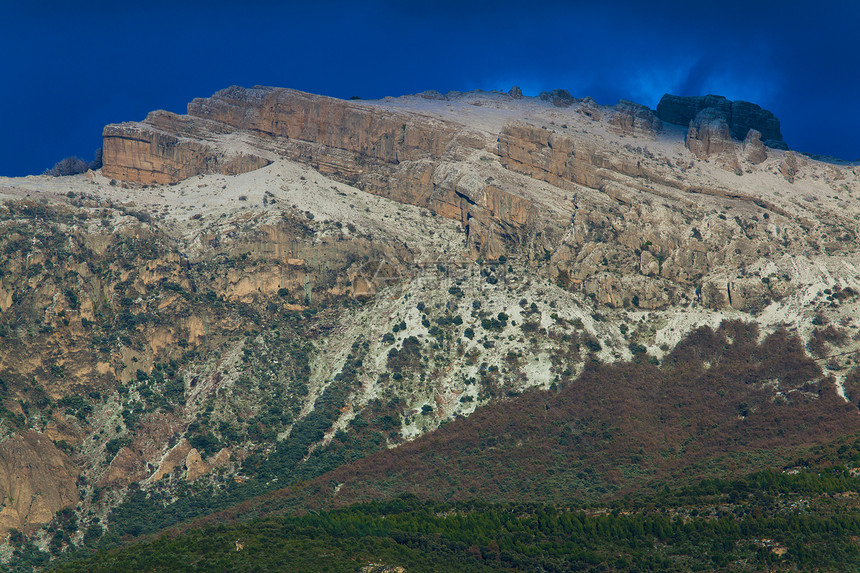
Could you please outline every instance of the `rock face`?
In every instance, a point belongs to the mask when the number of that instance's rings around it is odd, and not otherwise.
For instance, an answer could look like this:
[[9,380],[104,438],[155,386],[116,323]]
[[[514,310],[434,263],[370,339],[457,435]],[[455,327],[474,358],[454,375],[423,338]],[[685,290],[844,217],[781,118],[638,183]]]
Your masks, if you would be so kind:
[[[156,471],[149,479],[152,481],[156,481],[160,480],[172,472],[178,466],[184,463],[186,459],[192,451],[197,451],[184,439],[168,451],[161,461]],[[199,454],[196,456],[199,458]]]
[[3,505],[0,511],[0,532],[4,534],[12,527],[29,533],[37,527],[50,521],[61,508],[73,506],[80,500],[76,483],[78,471],[67,455],[57,449],[51,439],[44,435],[31,431],[24,431],[6,437],[0,444],[0,493],[3,497]]
[[[458,161],[484,146],[485,140],[463,127],[394,112],[383,112],[372,106],[283,89],[231,87],[207,99],[197,99],[188,105],[188,117],[162,112],[150,115],[143,123],[108,126],[104,131],[105,176],[148,184],[173,183],[199,173],[224,172],[227,165],[238,173],[258,168],[263,156],[280,155],[310,163],[322,173],[333,175],[370,192],[433,210],[441,215],[462,221],[472,246],[489,256],[498,250],[492,239],[523,224],[529,215],[522,210],[527,203],[456,166]],[[256,134],[257,155],[239,154],[226,143],[226,135]],[[199,138],[207,139],[207,144],[167,133],[166,128],[183,135],[199,129]],[[511,208],[518,214],[510,218]]]
[[117,453],[104,476],[99,483],[100,487],[121,487],[130,483],[146,477],[143,460],[135,451],[128,447],[123,447]]
[[[103,174],[108,177],[147,184],[173,183],[203,172],[235,174],[254,170],[268,165],[270,161],[261,157],[236,151],[228,152],[207,143],[204,137],[211,125],[188,118],[178,119],[175,115],[160,111],[151,113],[145,121],[146,128],[142,129],[138,124],[129,123],[109,125],[104,129],[103,140],[110,143],[103,150]],[[183,137],[182,133],[195,133],[195,138]],[[174,133],[163,131],[161,127],[171,127]]]
[[[282,157],[311,166],[319,172],[373,194],[423,208],[461,224],[470,256],[493,259],[515,251],[534,261],[551,260],[553,278],[594,295],[600,303],[658,308],[674,304],[684,291],[701,282],[699,300],[711,306],[758,305],[766,296],[718,296],[725,284],[713,292],[704,286],[707,276],[722,265],[738,265],[766,249],[749,249],[734,245],[737,238],[720,219],[707,221],[707,238],[692,240],[671,226],[655,237],[652,228],[674,218],[663,211],[640,211],[642,203],[650,204],[654,195],[684,199],[691,191],[705,196],[738,198],[779,214],[785,212],[747,192],[689,179],[666,158],[660,159],[641,147],[620,148],[570,130],[568,123],[581,122],[579,130],[602,129],[620,136],[654,140],[664,121],[689,126],[685,146],[699,159],[713,158],[716,166],[742,176],[739,154],[748,169],[767,159],[761,138],[781,139],[777,118],[756,105],[715,96],[687,98],[665,95],[655,115],[646,107],[624,101],[608,109],[587,98],[578,101],[564,89],[542,94],[537,98],[522,98],[520,92],[415,96],[418,113],[407,104],[339,100],[285,89],[232,87],[189,104],[187,117],[159,111],[140,123],[105,127],[105,174],[145,183],[174,182],[189,175],[223,170],[226,157],[243,157],[232,164],[239,170],[254,168],[254,157],[267,161]],[[477,113],[490,106],[539,106],[539,113],[559,119],[542,124],[489,113],[477,129],[449,112],[448,106],[465,104]],[[355,277],[354,287],[365,294],[375,290],[363,277]],[[622,266],[607,274],[602,261],[613,258]],[[607,212],[606,198],[623,207],[620,213]],[[786,178],[793,178],[790,165],[781,169]],[[536,192],[535,180],[550,185]],[[760,239],[768,244],[774,239],[765,233]]]
[[714,110],[712,114],[722,118],[726,123],[733,138],[743,140],[751,128],[758,131],[765,144],[772,148],[787,149],[782,137],[779,120],[770,112],[753,103],[742,101],[731,101],[722,96],[713,95],[686,97],[664,94],[657,107],[656,114],[662,121],[672,124],[686,126],[703,110],[710,108]]
[[694,119],[690,121],[685,143],[687,148],[700,159],[705,159],[711,155],[733,150],[734,145],[731,139],[730,129],[723,115],[716,108],[708,107],[698,112]]
[[619,133],[631,136],[637,136],[642,135],[653,137],[662,130],[662,121],[657,117],[653,111],[646,106],[625,100],[621,100],[616,106],[609,119],[609,124],[617,128]]
[[[691,114],[685,139],[645,107],[627,101],[611,107],[560,93],[525,98],[520,92],[425,93],[376,101],[343,101],[281,88],[231,88],[191,103],[187,116],[155,111],[141,122],[106,127],[104,172],[72,177],[0,181],[0,368],[5,384],[6,434],[0,434],[0,486],[9,497],[0,527],[32,528],[79,497],[80,532],[132,491],[167,491],[183,483],[242,482],[241,459],[263,460],[280,444],[315,436],[341,447],[340,430],[352,432],[360,415],[392,446],[506,393],[563,380],[586,364],[588,346],[604,361],[628,359],[634,342],[659,359],[689,329],[728,318],[758,321],[764,331],[790,326],[809,339],[815,312],[829,313],[829,323],[854,330],[860,308],[858,175],[854,169],[764,147],[759,130],[749,129],[742,143],[734,138],[724,97]],[[395,356],[409,334],[421,343],[421,363]],[[856,345],[840,351],[830,373],[844,376]],[[332,421],[322,434],[301,427],[315,411]],[[512,319],[499,333],[487,319],[502,312]],[[482,361],[501,366],[467,383]],[[528,351],[536,360],[511,360]]]

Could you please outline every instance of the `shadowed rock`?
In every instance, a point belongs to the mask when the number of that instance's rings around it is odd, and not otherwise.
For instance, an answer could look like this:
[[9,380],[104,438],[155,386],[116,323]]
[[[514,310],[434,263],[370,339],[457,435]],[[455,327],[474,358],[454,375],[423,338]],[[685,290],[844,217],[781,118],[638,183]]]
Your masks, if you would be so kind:
[[787,149],[780,130],[780,123],[773,113],[755,104],[744,101],[732,101],[722,96],[713,95],[686,97],[665,94],[657,106],[657,115],[662,121],[672,124],[686,126],[704,109],[711,108],[725,121],[733,138],[743,140],[751,128],[760,132],[762,141],[771,148]]
[[561,89],[557,89],[550,92],[541,92],[538,97],[542,100],[547,101],[558,107],[568,107],[577,101],[567,90]]

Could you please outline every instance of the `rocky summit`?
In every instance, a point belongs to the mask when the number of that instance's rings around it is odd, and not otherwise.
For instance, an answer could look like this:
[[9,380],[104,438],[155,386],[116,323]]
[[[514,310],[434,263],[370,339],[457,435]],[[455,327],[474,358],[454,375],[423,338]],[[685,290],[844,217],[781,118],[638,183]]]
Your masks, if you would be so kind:
[[713,95],[686,97],[664,94],[656,109],[656,115],[663,121],[677,125],[686,126],[697,119],[700,113],[705,112],[709,116],[725,122],[732,137],[739,140],[745,139],[749,131],[753,130],[757,131],[769,147],[780,149],[788,149],[781,134],[779,121],[773,113],[753,103],[742,101],[731,101],[722,96]]
[[[101,169],[67,177],[0,178],[0,496],[0,529],[18,544],[1,555],[6,561],[128,539],[259,496],[309,487],[324,497],[370,490],[342,484],[362,477],[360,460],[385,460],[391,477],[411,467],[396,452],[410,451],[427,460],[420,438],[446,424],[448,435],[479,410],[514,416],[519,395],[529,392],[527,412],[548,413],[550,402],[584,417],[629,412],[616,390],[648,407],[679,408],[701,396],[712,429],[691,429],[681,410],[648,421],[684,429],[685,440],[669,447],[630,438],[628,450],[663,456],[660,468],[676,468],[689,441],[717,446],[696,449],[701,471],[738,471],[713,453],[740,443],[773,465],[802,448],[823,447],[842,433],[858,432],[860,317],[860,169],[851,164],[823,162],[785,148],[776,117],[754,104],[712,96],[664,96],[656,110],[626,100],[609,107],[559,89],[528,98],[520,91],[430,92],[372,101],[337,99],[283,88],[234,86],[191,102],[185,115],[155,110],[142,121],[105,126]],[[633,361],[644,368],[661,368],[696,353],[696,376],[666,375],[686,398],[675,402],[656,381],[647,392],[627,379],[615,389],[596,373],[597,366]],[[577,476],[584,498],[603,502],[630,492],[646,479],[637,471]],[[818,430],[766,433],[789,414]],[[803,368],[793,374],[771,359],[774,347],[786,348]],[[594,448],[616,445],[609,430],[594,430]],[[718,390],[708,387],[711,368],[722,376]],[[722,348],[751,353],[722,361]],[[729,437],[719,442],[712,430],[722,423]],[[534,393],[565,389],[562,400]],[[741,378],[734,374],[743,364],[757,365]],[[712,338],[720,344],[691,351]],[[489,413],[473,424],[496,422]]]

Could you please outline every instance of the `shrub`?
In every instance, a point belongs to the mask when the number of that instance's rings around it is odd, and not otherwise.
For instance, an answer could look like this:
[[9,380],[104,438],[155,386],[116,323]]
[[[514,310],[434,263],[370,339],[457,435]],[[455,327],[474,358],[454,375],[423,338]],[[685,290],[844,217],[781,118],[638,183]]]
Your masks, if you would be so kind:
[[590,352],[596,352],[600,351],[602,347],[598,340],[596,340],[592,335],[586,335],[583,343]]
[[189,443],[203,455],[208,457],[214,455],[221,449],[221,445],[218,439],[211,434],[207,432],[208,433],[195,435],[189,439]]
[[51,168],[45,171],[43,175],[55,176],[53,177],[68,176],[84,173],[89,169],[89,163],[77,157],[68,157],[58,162]]
[[646,354],[648,349],[643,345],[639,344],[640,343],[631,342],[628,347],[635,357],[635,355]]
[[69,176],[84,173],[89,170],[96,170],[102,168],[102,150],[100,147],[95,153],[93,161],[88,162],[76,156],[67,157],[59,161],[51,168],[46,170],[43,174],[56,177],[61,176]]
[[106,452],[109,454],[110,458],[113,458],[123,447],[130,446],[134,440],[128,437],[124,437],[122,438],[115,438],[108,441],[105,445]]

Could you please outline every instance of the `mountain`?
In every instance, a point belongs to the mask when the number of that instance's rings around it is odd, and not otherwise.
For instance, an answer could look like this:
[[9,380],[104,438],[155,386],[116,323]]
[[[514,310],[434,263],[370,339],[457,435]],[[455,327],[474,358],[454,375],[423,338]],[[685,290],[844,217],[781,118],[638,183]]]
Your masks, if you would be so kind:
[[[819,161],[783,148],[777,118],[753,104],[716,97],[664,99],[656,112],[629,101],[606,107],[557,89],[530,99],[519,92],[427,93],[375,101],[340,100],[285,89],[232,87],[189,104],[187,116],[155,111],[142,121],[105,126],[101,170],[68,177],[0,178],[0,368],[2,411],[0,527],[30,540],[16,549],[19,562],[76,545],[109,544],[211,513],[278,499],[283,508],[327,507],[412,492],[439,501],[477,497],[503,502],[520,495],[550,503],[600,503],[687,480],[782,467],[857,434],[858,409],[858,174],[854,165]],[[526,488],[523,455],[537,467]]]

